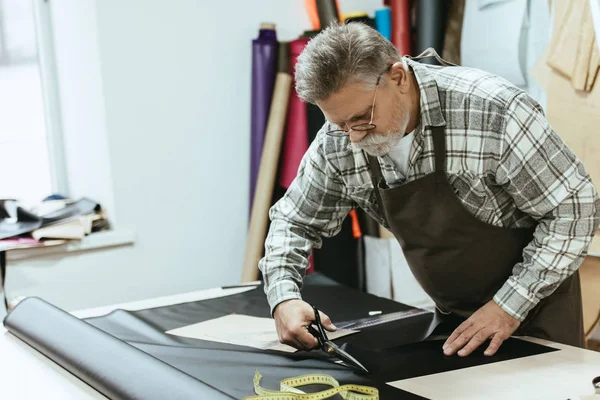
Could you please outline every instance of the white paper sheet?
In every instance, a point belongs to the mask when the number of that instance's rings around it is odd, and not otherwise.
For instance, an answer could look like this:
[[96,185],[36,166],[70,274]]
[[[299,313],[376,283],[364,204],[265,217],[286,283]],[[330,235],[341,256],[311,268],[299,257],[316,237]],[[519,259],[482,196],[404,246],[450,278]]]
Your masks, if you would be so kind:
[[526,36],[528,25],[524,23],[526,20],[527,0],[466,0],[461,40],[461,62],[462,66],[478,68],[498,75],[519,86],[523,86],[527,83],[524,63],[525,59],[522,55],[526,49]]
[[[236,314],[232,314],[225,316],[175,329],[165,332],[168,334],[197,339],[240,345],[253,347],[264,350],[268,349],[286,352],[295,352],[297,349],[279,342],[274,320],[270,318],[262,318]],[[337,331],[327,333],[328,339],[334,339],[352,334],[359,331],[351,330],[338,329]]]

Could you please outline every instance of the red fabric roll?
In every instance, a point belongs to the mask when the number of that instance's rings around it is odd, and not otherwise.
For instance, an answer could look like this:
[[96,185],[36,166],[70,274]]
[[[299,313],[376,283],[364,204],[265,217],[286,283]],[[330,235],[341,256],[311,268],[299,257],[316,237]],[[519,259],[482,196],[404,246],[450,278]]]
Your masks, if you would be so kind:
[[[287,123],[281,159],[281,166],[279,180],[279,184],[286,189],[290,186],[297,174],[298,167],[303,156],[307,150],[309,145],[308,136],[306,104],[300,100],[294,88],[293,88],[290,95],[287,117]],[[294,68],[298,57],[308,42],[310,40],[304,36],[290,42],[291,64],[291,74],[293,75]]]
[[412,54],[411,49],[411,22],[410,13],[411,9],[410,4],[410,0],[389,0],[390,10],[391,8],[392,32],[392,42],[399,51],[402,56]]

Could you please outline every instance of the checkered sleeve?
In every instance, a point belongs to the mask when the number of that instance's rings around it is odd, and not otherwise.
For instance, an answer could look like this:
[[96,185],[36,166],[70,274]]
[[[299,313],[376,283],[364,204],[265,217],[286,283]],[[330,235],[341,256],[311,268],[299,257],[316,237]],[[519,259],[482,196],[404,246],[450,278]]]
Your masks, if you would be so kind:
[[[326,141],[324,132],[320,132],[301,161],[297,175],[286,193],[269,211],[271,223],[265,243],[265,254],[258,264],[262,272],[265,285],[265,291],[272,313],[276,306],[284,300],[301,298],[300,291],[308,264],[308,257],[313,247],[320,248],[322,244],[321,237],[331,237],[340,231],[344,219],[355,204],[348,195],[346,187],[340,177],[340,172],[333,165],[330,159],[335,159],[335,154],[331,157],[326,157]],[[331,153],[335,153],[335,149],[329,149]]]
[[538,222],[533,239],[524,249],[522,262],[515,265],[512,275],[495,295],[494,300],[508,313],[520,321],[524,320],[530,310],[542,299],[553,293],[560,284],[577,270],[586,254],[592,238],[599,225],[600,207],[597,191],[583,165],[550,126],[538,104],[524,92],[513,98],[506,110],[504,136],[495,181],[504,188],[514,200],[518,208],[530,215]]

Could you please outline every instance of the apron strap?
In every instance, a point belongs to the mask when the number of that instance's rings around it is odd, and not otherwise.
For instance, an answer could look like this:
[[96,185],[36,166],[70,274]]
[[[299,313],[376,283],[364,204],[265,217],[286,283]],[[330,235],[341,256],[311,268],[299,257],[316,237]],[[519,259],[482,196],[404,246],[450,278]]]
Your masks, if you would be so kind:
[[433,57],[443,66],[457,66],[457,65],[449,62],[441,58],[438,54],[434,48],[430,47],[424,51],[420,54],[416,56],[406,56],[410,59],[416,61],[429,57]]
[[438,126],[436,127],[432,127],[433,135],[433,139],[435,159],[435,165],[436,183],[442,183],[445,179],[445,170],[446,152],[445,131],[443,126]]
[[374,187],[374,191],[376,196],[378,205],[381,211],[382,216],[387,224],[387,218],[385,214],[384,204],[383,203],[379,189],[379,183],[382,179],[382,175],[381,168],[376,156],[367,155],[368,159],[369,166],[371,173],[371,179]]

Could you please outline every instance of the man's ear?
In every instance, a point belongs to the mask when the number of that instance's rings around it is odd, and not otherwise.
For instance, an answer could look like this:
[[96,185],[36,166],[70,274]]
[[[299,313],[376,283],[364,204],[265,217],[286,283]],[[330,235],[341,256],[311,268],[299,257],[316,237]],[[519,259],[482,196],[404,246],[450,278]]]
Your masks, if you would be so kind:
[[393,83],[402,93],[406,93],[408,91],[410,79],[410,73],[402,62],[398,61],[391,66],[390,71],[390,78]]

